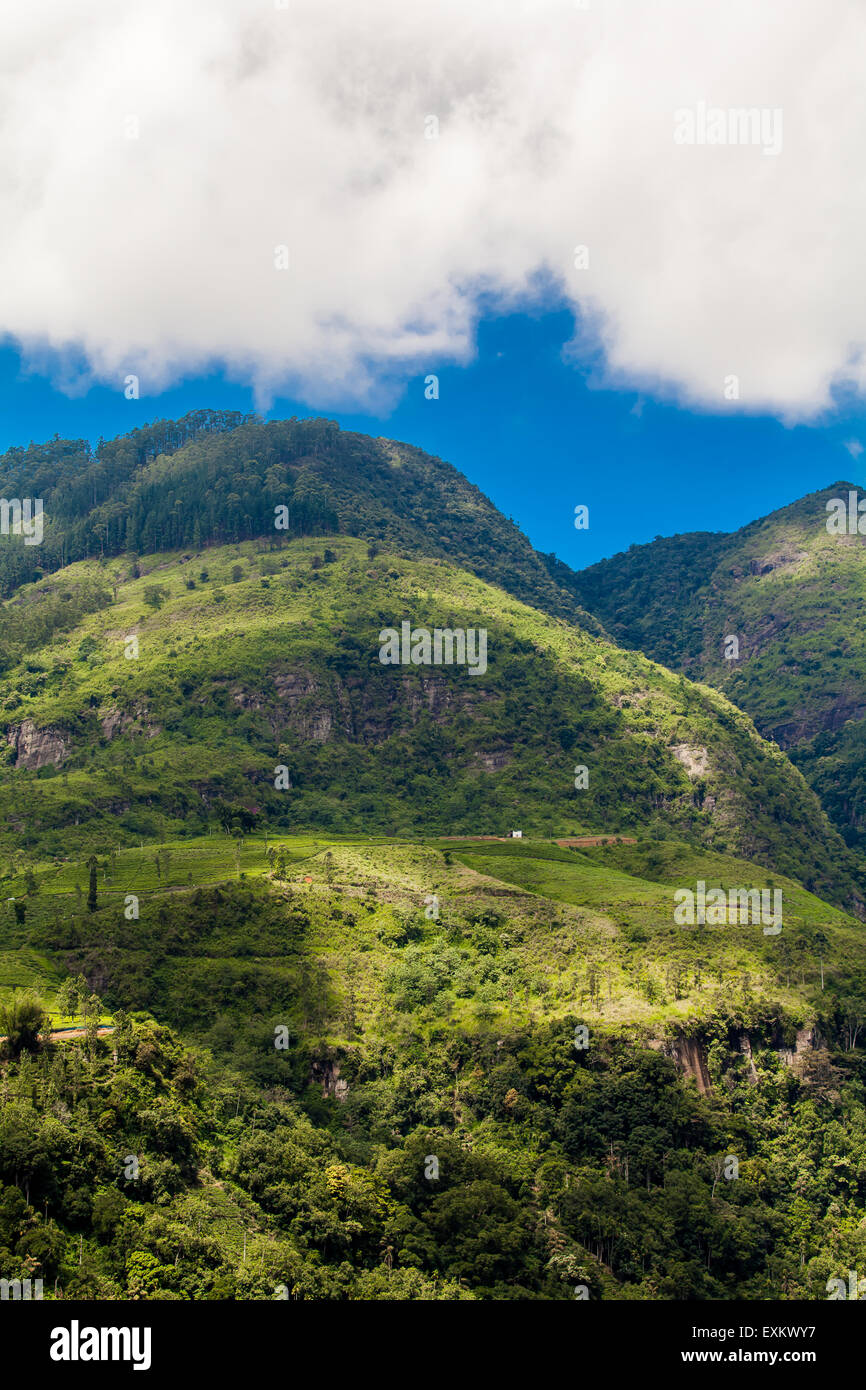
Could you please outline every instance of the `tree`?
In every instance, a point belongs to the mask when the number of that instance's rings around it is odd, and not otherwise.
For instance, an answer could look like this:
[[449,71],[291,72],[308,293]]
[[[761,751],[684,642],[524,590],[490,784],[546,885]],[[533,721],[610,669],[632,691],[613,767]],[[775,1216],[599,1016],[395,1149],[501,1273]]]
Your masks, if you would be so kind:
[[588,966],[587,971],[587,992],[592,1003],[598,1008],[601,998],[601,973],[597,966],[593,964]]
[[163,585],[151,585],[145,587],[143,596],[146,604],[155,610],[161,608],[162,604],[170,595],[170,591]]
[[39,1035],[43,1028],[45,1020],[45,1011],[41,1001],[32,991],[16,991],[11,999],[0,1006],[0,1031],[5,1036],[7,1049],[15,1058],[23,1052],[36,1052],[39,1042]]
[[89,876],[89,887],[87,905],[88,911],[92,913],[96,911],[98,906],[97,895],[97,858],[92,854],[88,860]]
[[87,982],[83,974],[79,974],[75,979],[69,981],[69,990],[67,995],[71,1008],[71,1012],[69,1016],[73,1018],[73,1023],[80,1013],[83,1025],[86,1021],[86,1001],[88,997],[88,987]]
[[819,956],[820,968],[821,991],[824,991],[824,956],[829,943],[826,933],[819,927],[813,935],[813,942]]
[[859,997],[847,997],[840,1002],[846,1050],[851,1051],[856,1045],[858,1036],[866,1021],[866,999]]
[[161,881],[164,876],[167,882],[171,857],[170,849],[164,848],[156,852],[154,858],[154,862],[157,872],[158,879]]
[[86,1020],[85,1025],[88,1048],[91,1053],[95,1052],[98,1042],[99,1018],[104,1008],[101,999],[93,991],[86,1002]]
[[67,976],[61,984],[57,992],[55,1001],[60,1017],[74,1019],[77,1009],[79,994],[78,986],[71,976]]

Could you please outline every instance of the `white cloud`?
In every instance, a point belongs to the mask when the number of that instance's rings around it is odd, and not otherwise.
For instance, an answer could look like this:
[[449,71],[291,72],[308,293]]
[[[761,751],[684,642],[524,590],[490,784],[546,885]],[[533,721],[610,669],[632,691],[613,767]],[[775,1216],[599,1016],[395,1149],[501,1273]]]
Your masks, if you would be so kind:
[[[557,295],[581,312],[572,355],[595,362],[596,379],[719,409],[770,409],[790,419],[826,408],[834,386],[866,388],[866,275],[863,268],[865,93],[862,77],[866,14],[859,0],[837,0],[830,10],[803,0],[732,0],[720,7],[679,0],[591,0],[589,11],[568,0],[429,0],[288,0],[147,0],[29,0],[0,17],[0,328],[60,375],[77,372],[81,352],[95,375],[121,384],[126,371],[139,374],[144,395],[189,371],[222,364],[260,389],[296,392],[316,406],[374,403],[408,377],[472,358],[475,322],[483,308]],[[756,145],[677,145],[674,112],[700,104],[781,109],[785,126],[781,154],[769,157]],[[740,399],[725,403],[722,384],[731,373],[740,379]],[[289,245],[290,270],[274,269],[274,247]],[[574,269],[576,245],[588,247],[589,268]],[[439,118],[439,139],[424,138],[429,115]],[[140,121],[139,138],[126,138],[128,116]]]

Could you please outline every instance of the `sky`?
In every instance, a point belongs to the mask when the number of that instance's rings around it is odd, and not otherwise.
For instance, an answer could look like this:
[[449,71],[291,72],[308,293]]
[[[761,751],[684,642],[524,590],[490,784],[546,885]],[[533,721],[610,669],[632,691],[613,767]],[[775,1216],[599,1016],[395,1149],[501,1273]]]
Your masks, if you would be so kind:
[[[731,530],[836,480],[866,483],[857,445],[866,435],[863,409],[839,409],[822,423],[787,425],[772,417],[697,412],[655,402],[637,392],[605,389],[590,384],[561,354],[573,326],[568,312],[540,316],[514,315],[480,324],[477,360],[466,367],[439,367],[439,399],[427,399],[426,375],[409,378],[395,407],[383,415],[313,410],[302,401],[278,398],[263,413],[269,418],[325,414],[346,429],[408,441],[454,464],[527,533],[534,545],[578,568],[638,543],[680,531]],[[174,418],[201,407],[251,411],[257,408],[252,388],[227,381],[224,376],[192,377],[161,394],[127,401],[123,390],[94,386],[83,396],[70,399],[39,374],[23,374],[17,352],[0,350],[0,448],[58,434],[95,442],[159,418]],[[588,530],[574,528],[574,507],[582,503],[590,508]]]
[[[860,0],[836,0],[831,13],[807,0],[730,0],[723,8],[676,0],[433,0],[421,7],[389,0],[156,0],[144,7],[114,0],[34,0],[0,12],[0,188],[0,448],[59,433],[92,439],[204,406],[259,410],[266,416],[324,414],[346,427],[408,440],[453,462],[542,548],[578,567],[660,533],[733,528],[838,478],[859,482],[866,431],[866,272],[863,261],[866,95],[861,70],[866,14]],[[589,530],[574,530],[575,505],[590,506]],[[124,398],[128,376],[138,379],[139,400]],[[424,395],[429,375],[438,377],[438,399]]]

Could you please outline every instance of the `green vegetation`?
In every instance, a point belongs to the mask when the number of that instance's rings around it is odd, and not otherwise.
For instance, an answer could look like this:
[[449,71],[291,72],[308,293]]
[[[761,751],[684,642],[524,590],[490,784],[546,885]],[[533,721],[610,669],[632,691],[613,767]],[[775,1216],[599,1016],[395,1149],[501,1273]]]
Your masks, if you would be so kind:
[[[751,715],[761,733],[783,747],[821,798],[826,811],[848,843],[860,851],[866,844],[866,542],[861,536],[827,534],[827,500],[846,497],[855,485],[840,481],[730,535],[694,534],[661,539],[596,564],[577,576],[577,593],[617,640],[720,690]],[[725,659],[726,642],[730,635],[739,637],[739,659]]]
[[176,421],[162,421],[91,448],[86,441],[55,440],[0,455],[0,490],[5,497],[39,497],[45,501],[45,539],[39,547],[0,547],[0,594],[11,594],[21,585],[79,560],[192,548],[262,537],[273,543],[298,535],[340,534],[366,538],[373,553],[380,546],[403,553],[445,558],[534,605],[597,633],[599,624],[574,602],[574,575],[565,567],[553,577],[549,562],[535,552],[524,535],[452,466],[407,444],[341,431],[335,422],[322,419],[270,421],[231,412],[201,410]]
[[[737,537],[677,537],[579,577],[530,543],[451,467],[406,445],[343,433],[330,421],[279,421],[205,411],[98,445],[58,440],[2,456],[0,486],[7,495],[45,499],[45,545],[0,547],[0,887],[0,1278],[42,1278],[47,1297],[106,1299],[546,1300],[817,1299],[866,1258],[866,972],[856,783],[859,725],[837,727],[860,678],[828,590],[856,604],[861,548],[815,541],[815,498]],[[414,626],[487,629],[487,668],[383,665],[378,634],[407,620]],[[784,929],[767,934],[758,921],[678,923],[675,895],[697,887],[782,894]],[[754,728],[776,733],[806,717],[795,754],[851,843],[847,847],[799,770]],[[619,639],[682,668],[679,674],[614,644],[576,602],[580,594]],[[749,657],[729,672],[717,645],[739,630]]]
[[[712,690],[689,684],[643,658],[540,613],[442,560],[412,560],[382,551],[372,562],[362,541],[333,537],[326,565],[319,542],[298,538],[276,553],[256,541],[208,550],[208,581],[186,586],[193,561],[176,552],[139,558],[132,570],[114,572],[112,600],[0,676],[0,709],[9,748],[0,775],[0,811],[13,827],[18,850],[33,863],[186,834],[246,834],[253,826],[342,833],[502,833],[515,824],[545,835],[643,829],[657,838],[673,833],[765,863],[838,902],[857,901],[856,865],[788,760],[757,737],[748,719]],[[408,617],[415,625],[488,628],[488,670],[474,676],[464,667],[393,667],[379,663],[379,631]],[[67,592],[91,591],[103,567],[84,561],[62,572]],[[29,600],[57,586],[54,576],[21,593]],[[163,596],[157,608],[145,606],[156,575]],[[589,769],[589,786],[575,791],[577,765]]]
[[[245,842],[243,878],[232,877],[233,846],[222,842],[223,881],[177,890],[187,863],[213,873],[215,846],[174,841],[158,851],[128,851],[96,913],[79,912],[70,885],[85,865],[42,877],[25,925],[7,927],[16,949],[69,974],[60,998],[75,996],[74,972],[101,979],[114,1031],[15,1047],[0,1072],[0,1265],[7,1277],[39,1277],[68,1298],[570,1299],[583,1288],[589,1298],[824,1298],[826,1281],[862,1263],[866,1172],[866,1069],[850,1029],[866,1019],[859,925],[790,884],[792,958],[754,928],[673,928],[668,867],[724,882],[764,881],[755,866],[697,854],[689,845],[612,845],[579,854],[546,843],[471,845],[440,846],[363,840],[300,841]],[[133,880],[141,885],[140,916],[129,921],[120,907]],[[686,1057],[706,1094],[680,1075],[674,1059]],[[583,1024],[589,1046],[574,1045]]]

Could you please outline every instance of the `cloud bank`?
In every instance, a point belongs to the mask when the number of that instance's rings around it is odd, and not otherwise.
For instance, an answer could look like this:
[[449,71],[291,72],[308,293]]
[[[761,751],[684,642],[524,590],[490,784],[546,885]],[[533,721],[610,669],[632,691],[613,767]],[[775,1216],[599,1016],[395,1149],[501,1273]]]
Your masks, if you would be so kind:
[[[836,0],[830,9],[800,0],[731,0],[722,7],[688,0],[529,0],[434,0],[418,6],[398,0],[210,0],[30,0],[0,16],[0,330],[71,389],[82,374],[118,384],[135,372],[146,395],[189,373],[221,366],[260,393],[296,394],[316,407],[381,404],[410,377],[472,359],[476,323],[483,312],[564,303],[576,312],[571,359],[594,379],[713,409],[769,410],[790,419],[813,417],[841,390],[866,388],[866,274],[864,267],[866,92],[862,79],[866,11],[858,0]],[[780,113],[775,151],[735,137],[743,110]],[[707,109],[724,112],[726,139],[707,143]]]

